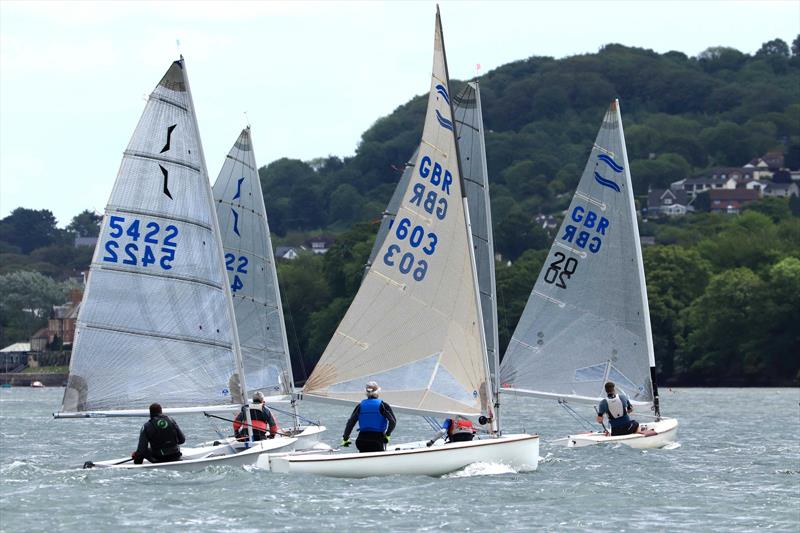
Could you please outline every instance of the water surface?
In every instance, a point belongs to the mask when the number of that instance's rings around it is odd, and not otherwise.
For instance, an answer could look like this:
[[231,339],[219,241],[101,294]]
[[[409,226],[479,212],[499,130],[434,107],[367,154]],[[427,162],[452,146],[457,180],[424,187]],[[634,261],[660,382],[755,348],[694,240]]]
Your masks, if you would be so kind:
[[[501,465],[476,465],[442,478],[400,476],[354,480],[275,474],[248,468],[214,467],[195,473],[81,470],[84,461],[127,456],[135,447],[141,419],[53,420],[50,414],[58,408],[64,389],[0,389],[0,531],[109,531],[113,530],[196,531],[315,531],[328,530],[423,531],[447,529],[453,531],[572,531],[583,528],[598,531],[750,531],[761,528],[797,532],[800,528],[800,389],[678,389],[661,393],[664,414],[680,418],[678,449],[638,451],[623,446],[570,449],[552,446],[548,442],[582,428],[565,410],[552,402],[523,398],[505,398],[503,408],[504,429],[540,433],[542,462],[536,472],[519,474]],[[341,407],[304,402],[302,412],[327,424],[326,442],[337,446],[349,411]],[[217,437],[211,424],[203,416],[189,416],[178,418],[190,444]],[[401,415],[392,441],[428,438],[432,433],[420,418]],[[575,406],[589,420],[592,410]]]

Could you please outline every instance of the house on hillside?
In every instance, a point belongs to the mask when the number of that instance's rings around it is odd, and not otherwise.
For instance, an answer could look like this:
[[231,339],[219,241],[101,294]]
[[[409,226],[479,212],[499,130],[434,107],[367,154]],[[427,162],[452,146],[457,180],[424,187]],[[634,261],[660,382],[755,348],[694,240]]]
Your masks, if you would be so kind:
[[765,180],[756,179],[750,178],[752,179],[748,179],[740,180],[737,184],[737,188],[741,188],[754,190],[758,190],[763,193],[764,189],[768,186],[769,182]]
[[30,343],[18,342],[4,348],[0,350],[0,371],[5,373],[18,371],[27,364],[28,353],[31,351]]
[[535,224],[543,229],[548,230],[552,230],[558,228],[558,220],[553,215],[537,214],[534,219]]
[[58,341],[58,349],[64,348],[70,349],[73,343],[77,319],[83,294],[81,289],[72,289],[69,294],[69,301],[61,305],[53,306],[49,317],[47,326],[34,333],[30,340],[30,351],[35,352],[45,352]]
[[275,250],[275,256],[277,260],[293,260],[298,259],[299,255],[297,251],[294,247],[282,246],[278,246]]
[[779,197],[800,196],[800,187],[797,182],[785,183],[777,183],[769,182],[763,192],[763,196],[768,197]]
[[696,178],[691,178],[683,180],[683,188],[685,192],[693,198],[700,193],[711,190],[730,190],[736,188],[737,180],[733,177],[724,177],[717,178],[700,177]]
[[335,238],[331,236],[324,236],[313,237],[305,241],[304,245],[313,253],[318,255],[325,254],[335,242]]
[[759,179],[756,177],[757,173],[752,169],[736,167],[714,167],[709,172],[713,179],[722,180],[726,180],[732,178],[738,181],[753,179]]
[[653,189],[648,192],[647,207],[646,212],[648,217],[657,217],[662,215],[671,216],[678,216],[685,215],[687,211],[692,211],[695,209],[690,206],[689,198],[686,192],[682,190],[665,189]]
[[736,214],[740,212],[742,207],[757,200],[761,197],[761,191],[754,189],[737,188],[732,190],[722,189],[709,191],[710,209],[711,212],[718,212],[730,214]]
[[784,155],[782,151],[770,151],[759,158],[755,158],[749,162],[746,166],[751,166],[759,168],[767,168],[772,171],[780,169],[784,167]]

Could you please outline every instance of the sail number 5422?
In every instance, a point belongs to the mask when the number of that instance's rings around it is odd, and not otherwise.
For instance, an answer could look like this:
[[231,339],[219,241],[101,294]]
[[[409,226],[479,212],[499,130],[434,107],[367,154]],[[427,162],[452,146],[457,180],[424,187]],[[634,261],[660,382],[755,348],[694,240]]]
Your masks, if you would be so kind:
[[[111,231],[108,233],[109,239],[104,246],[104,254],[102,261],[110,263],[116,263],[121,262],[126,265],[147,267],[152,264],[158,264],[164,271],[172,268],[171,262],[175,259],[179,229],[173,225],[168,225],[162,229],[156,221],[143,221],[134,218],[126,221],[125,217],[113,215],[108,218],[108,224]],[[130,241],[124,244],[119,240]],[[155,256],[160,253],[159,257]]]

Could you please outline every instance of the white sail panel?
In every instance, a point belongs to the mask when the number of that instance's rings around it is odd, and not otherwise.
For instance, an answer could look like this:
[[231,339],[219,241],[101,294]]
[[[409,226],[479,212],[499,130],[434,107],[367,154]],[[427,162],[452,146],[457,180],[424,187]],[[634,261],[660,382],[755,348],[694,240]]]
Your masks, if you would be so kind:
[[643,290],[644,284],[632,192],[616,103],[612,104],[606,114],[577,189],[501,364],[501,381],[504,388],[559,395],[566,397],[602,398],[604,381],[612,380],[635,401],[649,402],[653,399],[648,348],[649,322]]
[[272,395],[290,395],[293,391],[293,381],[269,227],[250,132],[249,126],[240,135],[228,154],[213,188],[224,249],[229,284],[231,289],[247,385],[250,390],[261,390]]
[[464,212],[441,28],[437,15],[432,82],[422,139],[412,174],[392,227],[353,302],[304,388],[305,394],[356,401],[363,398],[363,384],[374,378],[383,387],[382,398],[394,406],[431,412],[476,414],[488,412],[487,397],[488,382],[477,297]]
[[168,407],[228,404],[239,400],[232,315],[226,292],[221,245],[218,239],[215,216],[182,59],[173,63],[151,95],[126,151],[107,206],[78,321],[69,377],[62,412],[145,408],[154,401]]

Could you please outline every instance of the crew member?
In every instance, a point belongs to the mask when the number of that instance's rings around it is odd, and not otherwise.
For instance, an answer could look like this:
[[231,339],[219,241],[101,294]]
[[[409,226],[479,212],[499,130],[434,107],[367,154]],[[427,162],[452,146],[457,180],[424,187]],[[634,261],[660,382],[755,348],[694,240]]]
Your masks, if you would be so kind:
[[428,447],[432,446],[434,442],[442,436],[446,435],[445,442],[462,442],[474,440],[475,430],[471,421],[463,416],[457,415],[455,419],[446,419],[438,433],[427,443]]
[[143,426],[140,432],[137,450],[131,453],[135,464],[142,464],[145,458],[152,463],[160,463],[180,460],[181,454],[179,445],[185,443],[185,437],[176,422],[170,417],[163,414],[161,405],[157,403],[152,403],[149,408],[150,418]]
[[608,397],[600,401],[597,411],[597,422],[603,424],[603,415],[607,415],[611,429],[611,436],[618,436],[631,434],[639,432],[639,423],[628,416],[633,410],[633,407],[627,396],[622,392],[617,393],[614,383],[610,381],[605,384],[605,390]]
[[370,380],[365,387],[367,398],[355,407],[346,425],[341,446],[346,447],[350,445],[349,437],[356,423],[359,423],[359,434],[356,441],[356,446],[360,452],[366,452],[385,451],[386,444],[390,441],[390,436],[396,425],[396,419],[390,406],[385,402],[379,399],[380,388],[376,382]]
[[[273,439],[278,431],[277,424],[270,410],[266,407],[263,393],[259,391],[253,394],[252,403],[249,407],[253,436],[252,440],[257,441],[268,438]],[[249,435],[246,413],[247,406],[243,406],[240,413],[237,416],[233,424],[235,435],[238,440],[247,440]]]

